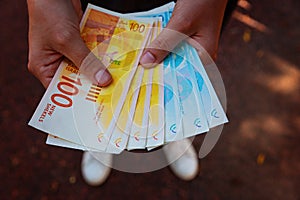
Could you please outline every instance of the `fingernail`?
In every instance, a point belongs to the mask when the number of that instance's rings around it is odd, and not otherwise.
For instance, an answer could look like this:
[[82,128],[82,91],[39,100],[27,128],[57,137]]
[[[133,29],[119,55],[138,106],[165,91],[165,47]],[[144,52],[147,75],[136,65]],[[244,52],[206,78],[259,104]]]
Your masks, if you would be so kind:
[[145,54],[144,54],[140,60],[140,64],[144,67],[148,68],[154,66],[155,64],[154,62],[156,61],[155,57],[152,53],[148,52]]
[[112,81],[112,78],[110,74],[105,70],[101,70],[99,71],[95,74],[95,78],[97,82],[99,85],[104,87],[109,85]]

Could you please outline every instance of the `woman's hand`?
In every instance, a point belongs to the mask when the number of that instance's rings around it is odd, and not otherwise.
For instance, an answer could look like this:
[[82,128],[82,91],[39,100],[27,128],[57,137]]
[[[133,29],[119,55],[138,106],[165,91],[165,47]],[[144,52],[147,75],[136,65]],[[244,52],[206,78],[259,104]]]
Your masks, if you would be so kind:
[[178,0],[171,18],[165,29],[160,34],[149,46],[144,52],[140,62],[145,67],[152,67],[159,63],[168,55],[169,51],[173,50],[182,40],[187,39],[189,42],[189,38],[202,45],[206,51],[210,54],[212,58],[216,58],[221,27],[222,25],[223,17],[227,2],[227,0]]
[[61,61],[65,57],[72,61],[77,66],[80,68],[80,72],[85,74],[95,83],[101,86],[107,86],[112,80],[111,76],[104,66],[89,50],[80,36],[79,24],[82,14],[81,4],[79,0],[27,0],[29,15],[29,58],[28,67],[29,71],[35,75],[42,83],[47,88],[56,71]]

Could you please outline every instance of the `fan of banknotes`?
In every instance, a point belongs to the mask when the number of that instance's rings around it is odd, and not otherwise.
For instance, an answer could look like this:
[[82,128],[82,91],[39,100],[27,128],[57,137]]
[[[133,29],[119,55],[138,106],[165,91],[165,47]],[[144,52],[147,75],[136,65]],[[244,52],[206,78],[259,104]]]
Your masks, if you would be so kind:
[[171,16],[175,3],[170,3],[149,11],[139,13],[123,14],[114,12],[89,4],[86,10],[81,23],[81,35],[92,53],[105,63],[114,80],[112,84],[107,87],[100,87],[92,83],[89,79],[79,72],[78,68],[68,60],[64,60],[60,65],[52,81],[30,121],[30,125],[44,132],[48,133],[47,144],[70,148],[119,154],[124,150],[143,149],[150,150],[170,142],[207,132],[211,128],[226,123],[228,120],[196,50],[186,42],[180,43],[161,64],[151,69],[145,69],[138,64],[142,51],[161,31],[165,27]]

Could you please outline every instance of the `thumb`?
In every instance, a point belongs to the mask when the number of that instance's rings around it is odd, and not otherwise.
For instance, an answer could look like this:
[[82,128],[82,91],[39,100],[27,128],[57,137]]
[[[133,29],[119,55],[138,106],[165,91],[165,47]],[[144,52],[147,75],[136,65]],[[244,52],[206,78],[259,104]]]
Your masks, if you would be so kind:
[[188,36],[180,32],[180,31],[179,27],[175,26],[171,26],[172,22],[171,19],[169,24],[171,25],[163,29],[161,33],[156,37],[154,41],[152,41],[150,45],[145,49],[140,60],[140,64],[144,67],[146,68],[150,68],[155,66],[161,62],[179,43],[188,37]]
[[62,40],[60,44],[60,50],[62,54],[72,61],[75,65],[79,67],[80,72],[88,77],[93,83],[98,85],[101,86],[107,86],[112,82],[112,78],[110,74],[102,62],[89,50],[84,42],[80,36],[79,31],[77,35],[76,33],[75,35],[73,31],[73,34],[63,34],[65,35]]
[[179,1],[177,2],[172,15],[166,27],[162,31],[148,47],[144,51],[140,60],[141,65],[146,68],[150,68],[155,66],[163,60],[179,43],[187,38],[191,35],[191,21],[185,15],[186,11],[185,13],[184,4]]

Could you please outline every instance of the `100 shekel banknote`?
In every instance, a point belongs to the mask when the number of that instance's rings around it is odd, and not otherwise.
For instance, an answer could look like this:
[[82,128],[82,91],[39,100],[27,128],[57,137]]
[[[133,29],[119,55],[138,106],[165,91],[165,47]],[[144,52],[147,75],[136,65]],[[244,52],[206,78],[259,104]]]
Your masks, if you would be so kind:
[[90,49],[102,62],[107,64],[114,81],[107,87],[103,88],[93,84],[70,62],[66,60],[62,62],[33,116],[29,123],[32,126],[45,132],[70,142],[89,147],[89,148],[101,151],[105,150],[126,97],[132,79],[136,71],[141,51],[145,46],[148,39],[153,22],[153,19],[145,19],[127,18],[116,15],[106,10],[97,8],[91,5],[89,5],[82,20],[81,27],[81,34],[87,45]]
[[[164,103],[163,72],[163,68],[161,64],[158,64],[155,68],[145,69],[145,71],[139,95],[130,132],[130,136],[126,147],[128,150],[133,149],[143,149],[147,146],[157,146],[163,144],[164,140],[164,131],[163,127],[164,121],[164,108],[163,101]],[[161,25],[161,18],[156,18],[153,28],[151,38],[149,38],[149,44],[154,40],[162,28]]]
[[[180,108],[179,95],[178,91],[179,91],[175,69],[172,64],[173,64],[172,58],[172,53],[166,57],[162,63],[164,80],[164,139],[164,143],[167,142],[178,140],[183,138],[183,134],[181,126],[182,125],[181,121],[182,117],[180,115]],[[167,24],[171,17],[171,12],[175,5],[174,1],[167,4],[149,11],[127,14],[137,17],[145,18],[150,17],[154,18],[159,17],[162,21],[162,27],[166,27]]]

